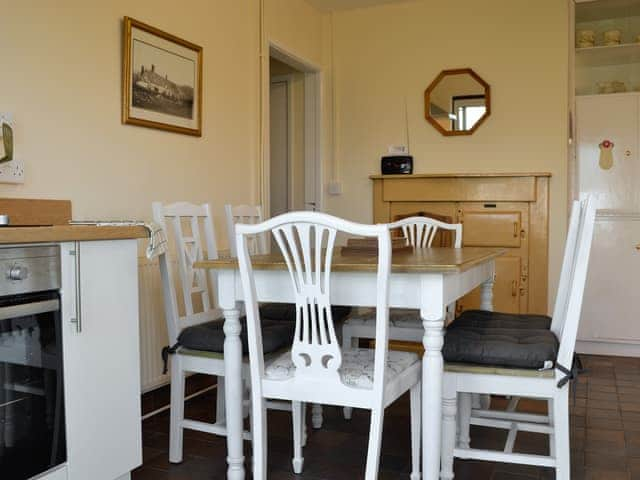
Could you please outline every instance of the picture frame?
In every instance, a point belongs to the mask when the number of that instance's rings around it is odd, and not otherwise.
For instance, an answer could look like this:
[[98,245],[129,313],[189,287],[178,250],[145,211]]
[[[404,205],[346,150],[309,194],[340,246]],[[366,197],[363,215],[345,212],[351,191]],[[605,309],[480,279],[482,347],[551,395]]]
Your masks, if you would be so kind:
[[124,40],[122,90],[122,123],[153,128],[200,137],[202,133],[202,73],[203,51],[202,47],[129,17],[124,17]]

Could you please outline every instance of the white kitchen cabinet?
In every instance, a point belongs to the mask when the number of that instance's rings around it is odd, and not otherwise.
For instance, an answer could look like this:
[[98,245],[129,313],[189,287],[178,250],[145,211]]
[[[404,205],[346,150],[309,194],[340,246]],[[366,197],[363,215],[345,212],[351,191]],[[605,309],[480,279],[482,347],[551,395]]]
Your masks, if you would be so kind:
[[[581,195],[590,194],[596,199],[598,210],[577,346],[577,352],[601,354],[640,356],[640,323],[637,319],[637,286],[640,282],[640,251],[636,248],[640,242],[640,94],[636,93],[576,97],[576,145],[579,191]],[[609,169],[601,169],[599,144],[605,140],[613,142],[613,166]]]
[[63,348],[64,352],[64,386],[67,433],[67,464],[68,480],[113,480],[128,477],[129,472],[141,464],[141,441],[138,304],[137,240],[119,240],[113,241],[68,242],[61,244]]
[[582,348],[595,353],[622,353],[635,354],[640,351],[640,325],[636,303],[640,273],[640,253],[636,248],[640,240],[640,215],[607,213],[600,215],[596,222],[581,323],[580,338]]

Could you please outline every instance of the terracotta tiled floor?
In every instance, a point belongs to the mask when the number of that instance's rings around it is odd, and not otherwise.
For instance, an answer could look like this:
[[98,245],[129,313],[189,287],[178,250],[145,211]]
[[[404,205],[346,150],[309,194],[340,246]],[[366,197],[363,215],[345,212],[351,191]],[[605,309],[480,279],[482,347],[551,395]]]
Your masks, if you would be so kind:
[[[590,356],[581,356],[587,371],[576,384],[575,401],[571,408],[572,420],[571,460],[574,480],[640,480],[640,359]],[[269,412],[269,479],[339,480],[363,478],[369,415],[364,411],[355,411],[352,421],[345,421],[337,408],[325,407],[325,421],[322,430],[309,430],[308,444],[304,451],[305,461],[304,474],[297,476],[291,472],[291,432],[289,415],[282,412]],[[225,479],[225,438],[189,431],[185,433],[184,462],[179,465],[168,464],[168,416],[165,412],[146,421],[143,425],[144,465],[134,473],[133,480],[176,480]],[[388,409],[385,419],[380,479],[409,479],[410,466],[408,399],[404,398]],[[516,480],[553,479],[555,475],[550,469],[475,461],[457,461],[455,466],[456,480]],[[212,393],[187,402],[187,416],[209,421],[213,418],[215,401]],[[538,434],[520,433],[516,445],[516,451],[532,453],[546,453],[548,449],[547,437]],[[472,445],[488,448],[502,448],[503,432],[473,427],[472,432]],[[522,411],[546,411],[545,403],[528,401],[521,404]],[[245,455],[249,466],[250,444],[245,441]],[[494,399],[494,404],[500,404],[502,399]]]

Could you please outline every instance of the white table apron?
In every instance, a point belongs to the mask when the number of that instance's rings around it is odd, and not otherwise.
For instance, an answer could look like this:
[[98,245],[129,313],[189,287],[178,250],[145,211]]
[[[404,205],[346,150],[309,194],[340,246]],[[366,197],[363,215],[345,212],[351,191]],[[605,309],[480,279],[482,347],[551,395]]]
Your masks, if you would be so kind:
[[[441,351],[443,346],[445,307],[482,284],[481,309],[492,310],[492,301],[495,266],[492,259],[477,264],[462,272],[430,273],[392,273],[390,284],[390,307],[420,309],[425,331],[423,341],[426,352],[423,358],[423,415],[423,478],[427,480],[439,479],[440,460],[443,360]],[[239,336],[241,332],[239,304],[243,299],[238,269],[220,269],[217,278],[218,299],[225,316],[224,330],[225,336],[224,350],[228,462],[227,479],[232,480],[244,480],[242,390],[241,372],[242,358],[242,348]],[[333,305],[372,306],[376,304],[376,272],[332,271],[331,300]],[[290,276],[287,270],[255,270],[254,274],[259,302],[294,302]]]

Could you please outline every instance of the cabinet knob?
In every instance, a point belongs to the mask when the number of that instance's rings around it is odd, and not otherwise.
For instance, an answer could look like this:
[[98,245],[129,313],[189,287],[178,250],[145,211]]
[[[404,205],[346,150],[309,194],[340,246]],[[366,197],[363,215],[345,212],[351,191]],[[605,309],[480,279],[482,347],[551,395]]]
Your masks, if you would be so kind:
[[631,156],[631,152],[628,148],[624,153],[625,157],[629,157]]
[[18,281],[25,280],[28,275],[28,269],[23,266],[14,265],[10,269],[7,276],[10,280]]

